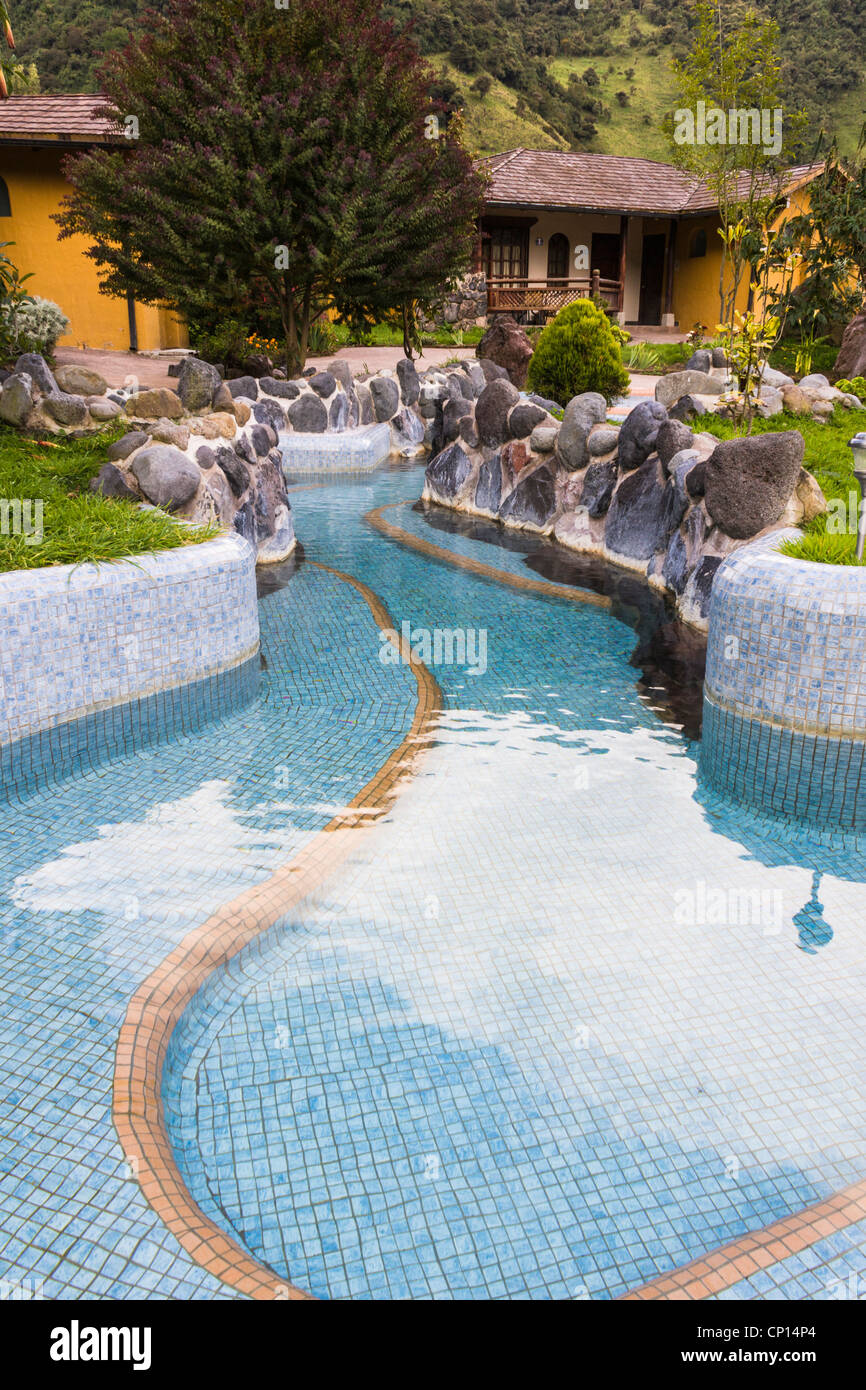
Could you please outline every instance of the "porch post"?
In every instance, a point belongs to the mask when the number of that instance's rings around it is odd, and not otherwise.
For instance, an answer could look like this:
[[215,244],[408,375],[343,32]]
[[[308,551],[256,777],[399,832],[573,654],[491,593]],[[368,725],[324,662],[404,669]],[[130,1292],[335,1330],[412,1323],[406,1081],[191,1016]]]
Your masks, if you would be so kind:
[[627,261],[628,216],[621,214],[620,225],[619,292],[617,310],[617,318],[620,324],[624,324],[624,301]]
[[673,311],[673,287],[676,244],[678,228],[678,219],[671,218],[668,236],[664,310],[661,320],[661,328],[675,328],[675,319]]

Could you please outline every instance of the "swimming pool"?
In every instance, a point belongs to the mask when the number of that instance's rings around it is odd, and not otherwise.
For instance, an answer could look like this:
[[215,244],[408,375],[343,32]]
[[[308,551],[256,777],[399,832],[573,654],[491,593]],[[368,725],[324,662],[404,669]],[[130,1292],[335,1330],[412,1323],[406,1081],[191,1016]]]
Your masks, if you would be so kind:
[[[547,548],[439,526],[415,507],[423,469],[410,466],[291,492],[303,556],[264,578],[261,693],[249,708],[185,739],[110,764],[0,812],[6,974],[0,1061],[15,1122],[1,1184],[6,1278],[41,1277],[48,1297],[225,1297],[237,1292],[195,1260],[153,1211],[120,1152],[110,1118],[115,1044],[130,997],[190,929],[301,853],[413,733],[419,691],[411,667],[388,658],[375,613],[346,576],[370,586],[400,629],[436,656],[436,633],[460,634],[477,659],[430,661],[441,698],[413,760],[398,768],[391,798],[360,819],[348,850],[321,871],[314,887],[205,980],[171,1035],[163,1076],[164,1126],[185,1184],[206,1218],[280,1279],[325,1298],[614,1298],[861,1181],[866,1108],[861,1097],[866,857],[861,838],[770,821],[720,800],[699,783],[695,750],[664,691],[632,663],[638,632],[653,620],[623,597],[574,588]],[[830,1297],[851,1272],[866,1277],[863,1229],[854,1221],[708,1293],[720,1297]]]

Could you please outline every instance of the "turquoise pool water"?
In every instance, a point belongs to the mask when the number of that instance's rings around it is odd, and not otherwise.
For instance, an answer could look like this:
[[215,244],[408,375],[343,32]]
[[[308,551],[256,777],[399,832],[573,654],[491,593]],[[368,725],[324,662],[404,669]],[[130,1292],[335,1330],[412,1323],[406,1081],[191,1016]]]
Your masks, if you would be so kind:
[[[415,466],[292,493],[304,554],[361,578],[383,599],[397,627],[485,632],[484,672],[452,664],[432,667],[445,696],[435,742],[391,808],[312,897],[209,981],[182,1019],[170,1046],[163,1091],[168,1126],[187,1184],[204,1211],[279,1274],[325,1298],[608,1298],[863,1177],[866,854],[858,837],[806,832],[744,812],[706,794],[696,778],[696,748],[631,664],[636,632],[601,609],[504,588],[392,543],[363,521],[367,509],[398,501],[388,518],[422,538],[519,575],[543,574],[538,557],[437,527],[413,508],[423,471]],[[109,1118],[113,1045],[130,993],[191,926],[292,856],[361,787],[410,727],[416,693],[410,670],[381,662],[382,644],[365,603],[349,585],[303,561],[269,577],[261,606],[264,670],[256,703],[208,729],[69,781],[0,814],[0,872],[5,960],[0,1056],[9,1143],[0,1174],[3,1278],[43,1278],[47,1297],[224,1297],[226,1290],[192,1263],[150,1210],[124,1167]],[[839,1268],[866,1277],[864,1233],[853,1227],[792,1265],[747,1283],[736,1297],[838,1297]]]

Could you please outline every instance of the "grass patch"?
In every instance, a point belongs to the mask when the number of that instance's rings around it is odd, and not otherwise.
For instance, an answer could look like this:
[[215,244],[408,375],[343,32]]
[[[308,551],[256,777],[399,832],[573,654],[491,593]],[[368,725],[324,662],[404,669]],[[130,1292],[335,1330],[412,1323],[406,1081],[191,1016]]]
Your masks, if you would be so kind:
[[784,541],[779,548],[782,553],[794,558],[835,565],[866,565],[866,558],[858,561],[856,557],[856,537],[851,534],[808,533],[799,539]]
[[[30,499],[30,535],[0,534],[0,572],[91,561],[112,561],[201,542],[220,533],[216,526],[190,528],[179,524],[163,511],[141,510],[135,502],[108,498],[89,491],[90,482],[105,460],[106,446],[125,431],[115,428],[84,439],[62,438],[41,443],[4,427],[0,432],[0,499],[8,503]],[[36,543],[38,503],[42,502],[42,539]],[[14,528],[12,518],[5,507],[0,521],[8,531]]]
[[[363,342],[353,341],[346,325],[335,323],[329,325],[335,336],[339,346],[403,346],[402,330],[383,324],[376,324],[365,337]],[[474,325],[462,330],[454,330],[445,326],[432,332],[422,334],[422,345],[427,346],[453,347],[468,346],[475,346],[480,340],[486,330],[482,327]]]
[[[795,429],[803,435],[805,443],[804,467],[815,477],[828,502],[837,499],[843,501],[850,514],[850,501],[852,492],[859,500],[860,491],[853,472],[853,458],[847,442],[857,432],[860,413],[837,406],[826,424],[819,424],[807,417],[794,416],[785,412],[768,419],[756,419],[753,424],[753,434],[780,432]],[[785,543],[781,548],[783,553],[798,558],[833,564],[855,564],[856,537],[852,533],[836,534],[827,532],[828,514],[823,514],[803,526],[804,536],[799,540]],[[720,439],[734,439],[736,432],[732,423],[715,415],[705,415],[695,420],[693,428],[711,434]]]
[[[796,359],[801,346],[798,340],[784,340],[771,351],[769,358],[770,366],[791,376],[795,375]],[[831,343],[820,341],[813,348],[810,374],[817,373],[829,376],[832,372],[839,349]]]

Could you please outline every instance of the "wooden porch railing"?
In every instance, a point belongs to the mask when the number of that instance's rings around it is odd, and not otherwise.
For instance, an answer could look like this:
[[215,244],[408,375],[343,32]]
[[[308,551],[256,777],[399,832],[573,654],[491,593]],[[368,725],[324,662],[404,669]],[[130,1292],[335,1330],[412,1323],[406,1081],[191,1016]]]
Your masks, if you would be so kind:
[[524,277],[489,277],[487,283],[488,313],[535,312],[551,316],[567,305],[581,298],[600,294],[615,312],[622,309],[622,285],[621,281],[602,278],[597,271],[590,275],[566,279],[532,279]]

